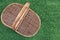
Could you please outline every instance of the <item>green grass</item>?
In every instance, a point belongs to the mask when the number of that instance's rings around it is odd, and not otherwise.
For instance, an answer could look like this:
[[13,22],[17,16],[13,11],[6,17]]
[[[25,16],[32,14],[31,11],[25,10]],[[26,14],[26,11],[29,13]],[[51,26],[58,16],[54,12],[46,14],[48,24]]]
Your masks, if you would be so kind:
[[5,7],[10,4],[14,2],[15,3],[25,4],[27,1],[31,3],[30,8],[33,10],[40,16],[42,24],[41,23],[41,27],[38,33],[33,37],[27,38],[20,35],[15,32],[9,28],[8,28],[2,24],[1,19],[0,22],[0,40],[60,40],[60,0],[0,0],[0,17],[1,15],[1,14]]

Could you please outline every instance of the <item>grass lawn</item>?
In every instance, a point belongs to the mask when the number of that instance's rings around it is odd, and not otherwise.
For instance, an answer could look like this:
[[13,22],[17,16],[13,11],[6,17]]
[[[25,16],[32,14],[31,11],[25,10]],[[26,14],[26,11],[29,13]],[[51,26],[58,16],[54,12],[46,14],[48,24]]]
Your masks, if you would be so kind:
[[33,10],[40,16],[42,24],[41,23],[41,27],[38,33],[33,37],[27,38],[22,36],[18,34],[14,31],[7,27],[2,24],[1,19],[0,21],[0,40],[60,40],[60,0],[0,0],[0,17],[2,12],[6,6],[12,3],[16,3],[25,4],[27,1],[31,3],[30,8]]

